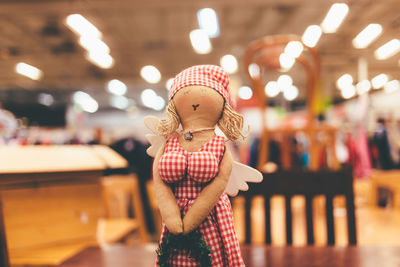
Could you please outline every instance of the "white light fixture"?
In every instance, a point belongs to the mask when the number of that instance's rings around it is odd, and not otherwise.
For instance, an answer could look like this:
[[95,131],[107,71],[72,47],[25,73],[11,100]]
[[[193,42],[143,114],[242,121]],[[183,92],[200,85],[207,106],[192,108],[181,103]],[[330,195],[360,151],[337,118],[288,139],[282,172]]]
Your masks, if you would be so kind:
[[248,100],[252,97],[253,93],[251,88],[247,86],[243,86],[239,88],[238,94],[239,98],[243,99],[244,100]]
[[400,87],[400,82],[397,80],[393,80],[389,82],[388,82],[384,85],[384,89],[386,93],[391,93],[398,90]]
[[127,109],[129,105],[129,99],[124,96],[118,95],[113,95],[115,96],[111,96],[110,101],[110,105],[116,108],[123,110]]
[[174,79],[175,78],[171,78],[167,80],[166,85],[166,89],[169,91],[173,83]]
[[253,63],[249,65],[248,69],[249,73],[252,78],[255,78],[260,76],[260,69],[258,65],[258,64]]
[[380,74],[376,76],[371,80],[372,86],[375,90],[376,89],[383,87],[387,82],[388,80],[388,76],[385,74]]
[[54,102],[54,99],[52,95],[50,94],[44,93],[40,93],[38,97],[38,102],[43,105],[47,106],[51,106]]
[[165,101],[162,97],[158,96],[154,90],[150,89],[145,89],[141,94],[141,98],[143,105],[149,108],[151,108],[158,111],[162,110],[165,106]]
[[109,54],[100,52],[90,51],[87,55],[87,59],[91,62],[99,67],[104,69],[108,69],[112,67],[114,64],[114,60]]
[[19,74],[27,77],[33,80],[39,80],[43,75],[42,71],[40,69],[25,63],[21,62],[17,64],[16,63],[15,71]]
[[292,78],[288,75],[282,75],[277,79],[277,83],[281,91],[282,91],[286,88],[291,86],[293,82]]
[[365,28],[354,38],[352,42],[354,47],[360,49],[366,48],[367,47],[382,34],[382,26],[379,24],[370,24]]
[[99,38],[101,37],[101,33],[93,24],[89,22],[86,18],[79,14],[72,14],[66,17],[66,25],[73,31],[77,34],[79,35],[89,37],[87,36]]
[[316,45],[320,38],[322,33],[320,26],[316,25],[311,25],[309,26],[308,26],[304,33],[302,37],[302,40],[304,44],[310,47],[314,47]]
[[394,55],[400,51],[400,40],[396,39],[394,39],[379,47],[375,52],[375,58],[379,60],[384,60]]
[[155,66],[149,65],[142,67],[140,74],[143,79],[149,83],[153,84],[158,83],[161,79],[161,74],[158,69]]
[[73,97],[74,103],[80,106],[83,110],[87,112],[92,113],[96,112],[98,109],[98,105],[97,101],[88,94],[84,92],[80,91],[79,91],[75,93],[74,93]]
[[358,83],[357,82],[356,89],[358,94],[361,95],[367,92],[371,89],[371,83],[367,80],[363,80]]
[[275,81],[271,81],[267,83],[265,87],[265,92],[267,96],[273,98],[271,97],[276,97],[281,91],[277,82]]
[[348,85],[342,88],[341,93],[341,94],[344,99],[348,99],[354,97],[356,94],[356,90],[355,85],[354,87],[351,83],[350,85]]
[[150,89],[145,89],[141,94],[141,98],[142,102],[146,107],[150,107],[151,106],[153,101],[156,97],[157,95],[154,90]]
[[206,31],[199,29],[190,32],[190,39],[192,46],[196,53],[201,54],[207,54],[211,52],[212,48],[211,43],[208,36]]
[[304,48],[301,42],[297,41],[290,41],[286,46],[284,50],[284,53],[289,55],[294,58],[296,58],[300,56]]
[[230,74],[236,73],[238,69],[238,63],[236,58],[232,55],[226,55],[222,57],[220,61],[221,67]]
[[162,97],[158,96],[155,99],[154,104],[153,102],[152,108],[158,111],[161,111],[165,106],[165,101]]
[[332,33],[336,32],[339,27],[348,13],[349,9],[348,5],[344,3],[336,3],[332,5],[322,23],[321,22],[321,27],[324,33]]
[[286,100],[291,101],[292,101],[298,96],[299,92],[298,88],[296,86],[292,85],[289,86],[284,88],[283,91],[283,95]]
[[214,38],[219,36],[219,25],[217,15],[214,9],[210,8],[203,8],[205,9],[200,9],[197,13],[198,24],[200,29],[205,30],[208,35],[210,38]]
[[85,36],[81,36],[79,40],[80,45],[88,51],[90,52],[101,53],[108,53],[110,52],[110,48],[101,40],[95,37]]
[[283,53],[281,54],[280,55],[279,60],[281,68],[282,69],[285,71],[286,71],[290,70],[292,66],[293,66],[295,62],[295,58],[294,58],[288,54],[284,53]]
[[342,90],[343,88],[348,87],[348,86],[353,84],[353,79],[351,75],[349,74],[345,74],[338,78],[338,79],[336,83],[338,89]]
[[107,85],[107,91],[115,95],[120,95],[118,96],[124,95],[127,91],[127,86],[122,82],[116,79],[112,79],[114,80],[109,81]]

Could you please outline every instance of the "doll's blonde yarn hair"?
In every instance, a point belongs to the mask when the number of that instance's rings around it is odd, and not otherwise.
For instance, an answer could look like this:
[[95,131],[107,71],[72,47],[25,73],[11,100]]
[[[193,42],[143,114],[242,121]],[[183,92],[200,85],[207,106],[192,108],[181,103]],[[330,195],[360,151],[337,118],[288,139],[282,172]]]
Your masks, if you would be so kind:
[[[246,136],[242,133],[243,125],[243,116],[234,111],[232,107],[225,101],[223,108],[220,118],[217,123],[218,126],[228,139],[232,141],[238,140],[240,138],[245,138]],[[175,133],[178,128],[180,124],[180,119],[175,106],[174,101],[169,101],[169,102],[166,108],[166,112],[167,118],[159,122],[158,128],[159,134],[167,138],[171,136]]]

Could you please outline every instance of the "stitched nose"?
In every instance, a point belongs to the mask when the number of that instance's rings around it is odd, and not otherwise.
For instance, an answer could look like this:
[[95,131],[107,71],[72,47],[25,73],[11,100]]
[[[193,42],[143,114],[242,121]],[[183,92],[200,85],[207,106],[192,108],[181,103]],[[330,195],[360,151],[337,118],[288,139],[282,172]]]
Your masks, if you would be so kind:
[[194,110],[195,112],[196,110],[199,106],[199,104],[195,105],[192,105],[192,106]]

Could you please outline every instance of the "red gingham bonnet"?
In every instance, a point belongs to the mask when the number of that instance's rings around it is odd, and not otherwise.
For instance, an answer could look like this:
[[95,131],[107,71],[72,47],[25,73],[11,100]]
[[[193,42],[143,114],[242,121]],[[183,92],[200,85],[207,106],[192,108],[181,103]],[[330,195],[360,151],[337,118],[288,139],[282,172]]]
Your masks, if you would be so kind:
[[172,99],[176,92],[182,88],[193,85],[199,85],[208,87],[214,89],[222,95],[225,101],[229,103],[231,107],[234,107],[234,102],[230,94],[229,79],[228,75],[225,70],[218,66],[214,65],[197,65],[188,68],[179,73],[175,78],[170,88],[169,93],[169,101]]

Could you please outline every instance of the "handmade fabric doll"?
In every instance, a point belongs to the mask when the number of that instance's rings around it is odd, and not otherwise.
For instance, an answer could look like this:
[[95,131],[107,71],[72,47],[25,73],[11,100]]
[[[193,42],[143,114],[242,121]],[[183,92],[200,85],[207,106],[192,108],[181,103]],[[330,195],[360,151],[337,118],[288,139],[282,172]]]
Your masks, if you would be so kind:
[[[152,145],[147,152],[154,157],[153,174],[157,200],[163,221],[163,226],[157,261],[158,266],[244,266],[236,233],[234,228],[232,210],[227,194],[236,195],[239,190],[247,190],[246,181],[261,182],[262,175],[254,169],[233,161],[230,153],[225,145],[225,138],[214,133],[217,124],[229,140],[236,140],[242,137],[243,117],[232,109],[233,104],[230,93],[228,74],[221,67],[210,65],[200,65],[187,68],[177,75],[170,89],[167,110],[167,119],[161,121],[154,117],[145,117],[145,125],[155,133],[147,136]],[[183,129],[177,132],[179,125]]]

